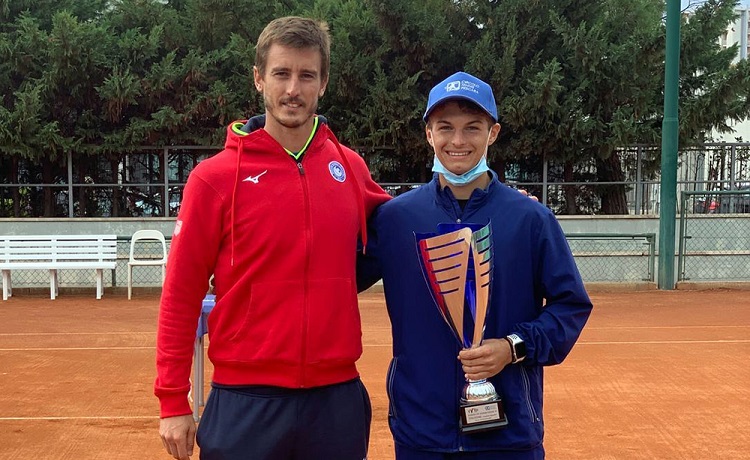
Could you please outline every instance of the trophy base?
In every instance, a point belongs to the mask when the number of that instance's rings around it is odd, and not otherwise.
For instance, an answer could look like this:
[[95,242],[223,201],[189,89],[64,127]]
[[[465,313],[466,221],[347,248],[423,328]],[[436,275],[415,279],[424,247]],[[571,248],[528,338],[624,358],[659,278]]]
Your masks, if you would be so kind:
[[499,399],[492,401],[460,405],[460,431],[465,434],[488,431],[498,429],[508,425],[508,421],[503,408],[501,400]]

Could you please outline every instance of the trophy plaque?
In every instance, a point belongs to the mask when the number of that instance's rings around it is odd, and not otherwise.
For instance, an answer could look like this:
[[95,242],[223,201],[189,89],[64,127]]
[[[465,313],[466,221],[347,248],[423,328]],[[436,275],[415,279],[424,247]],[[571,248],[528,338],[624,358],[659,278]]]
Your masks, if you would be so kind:
[[[492,233],[490,224],[483,226],[472,224],[439,224],[437,234],[415,234],[422,268],[431,293],[439,312],[462,347],[467,348],[478,347],[482,341],[489,302],[492,273]],[[491,382],[483,379],[475,381],[468,380],[462,391],[459,408],[460,425],[462,433],[472,433],[500,428],[508,424],[501,400]]]

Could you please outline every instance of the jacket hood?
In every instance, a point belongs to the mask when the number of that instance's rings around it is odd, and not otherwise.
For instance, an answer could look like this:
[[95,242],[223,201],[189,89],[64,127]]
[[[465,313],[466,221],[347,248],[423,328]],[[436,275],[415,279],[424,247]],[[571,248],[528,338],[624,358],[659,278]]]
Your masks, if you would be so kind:
[[[250,133],[259,129],[263,128],[265,126],[266,114],[263,114],[252,117],[240,128],[241,132]],[[327,119],[321,115],[317,115],[319,123],[328,125]]]
[[[232,255],[230,264],[234,265],[234,237],[236,198],[236,191],[240,180],[239,174],[243,156],[245,156],[244,147],[262,139],[274,139],[264,130],[266,114],[255,116],[245,121],[236,121],[230,124],[227,129],[227,137],[225,143],[225,150],[236,150],[237,156],[234,183],[231,202],[231,248]],[[363,192],[349,161],[338,140],[329,128],[327,118],[317,114],[319,125],[312,146],[316,143],[330,140],[335,145],[344,166],[352,180],[353,189],[359,203],[360,227],[360,235],[364,253],[367,242],[366,216]]]

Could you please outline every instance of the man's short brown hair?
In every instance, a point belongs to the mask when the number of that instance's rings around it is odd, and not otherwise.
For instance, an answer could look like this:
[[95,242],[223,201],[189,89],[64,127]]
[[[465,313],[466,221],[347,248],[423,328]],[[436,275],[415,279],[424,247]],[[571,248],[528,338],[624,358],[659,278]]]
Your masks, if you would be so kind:
[[328,77],[330,62],[330,46],[331,40],[327,23],[323,21],[307,18],[292,16],[288,16],[275,19],[268,24],[261,33],[256,44],[256,52],[255,65],[261,75],[264,74],[269,51],[272,45],[276,44],[297,49],[316,48],[321,52],[321,78],[325,81]]

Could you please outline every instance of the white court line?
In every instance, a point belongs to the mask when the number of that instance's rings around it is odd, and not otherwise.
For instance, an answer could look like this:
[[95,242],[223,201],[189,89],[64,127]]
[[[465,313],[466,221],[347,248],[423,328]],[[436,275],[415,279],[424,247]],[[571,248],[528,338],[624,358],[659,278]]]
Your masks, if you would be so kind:
[[48,420],[46,421],[65,420],[148,420],[159,419],[159,416],[41,416],[37,417],[0,417],[0,421],[41,421]]
[[150,331],[146,332],[68,332],[48,333],[44,332],[34,333],[0,333],[0,337],[7,336],[56,336],[79,335],[122,335],[145,334],[150,334],[154,335],[157,333],[154,331]]
[[[658,341],[588,341],[580,340],[576,342],[576,346],[583,345],[629,345],[652,344],[720,344],[724,343],[728,344],[741,343],[750,343],[750,339],[738,339],[734,340],[676,340],[670,341],[666,340]],[[391,347],[391,344],[364,344],[365,347]]]
[[703,344],[742,343],[750,343],[750,340],[740,339],[736,340],[676,340],[668,341],[670,340],[656,341],[583,341],[579,340],[575,345],[605,345],[628,344]]
[[[616,345],[663,344],[721,344],[750,343],[750,340],[737,339],[739,340],[695,340],[651,341],[585,341],[581,340],[577,341],[576,345]],[[95,351],[118,350],[155,350],[155,346],[149,347],[75,347],[35,348],[0,348],[0,352],[7,351],[11,352],[14,351]],[[371,347],[386,347],[391,348],[393,344],[365,344],[362,346]]]
[[589,330],[609,330],[632,329],[703,329],[710,328],[714,329],[733,328],[750,328],[750,325],[695,325],[691,326],[614,326],[592,327],[584,327],[584,331]]
[[0,351],[71,351],[106,350],[154,350],[156,346],[144,347],[135,347],[137,346],[127,347],[122,346],[120,347],[55,347],[43,348],[39,347],[29,348],[0,348]]
[[[63,332],[15,333],[0,333],[0,337],[47,336],[75,336],[104,335],[108,336],[115,335],[156,335],[156,331],[136,331],[132,332]],[[720,329],[725,328],[729,329],[742,328],[750,328],[750,325],[694,325],[692,326],[605,326],[599,327],[593,326],[585,327],[584,331],[593,330],[611,330],[634,329]],[[390,327],[382,327],[377,330],[390,330]]]

